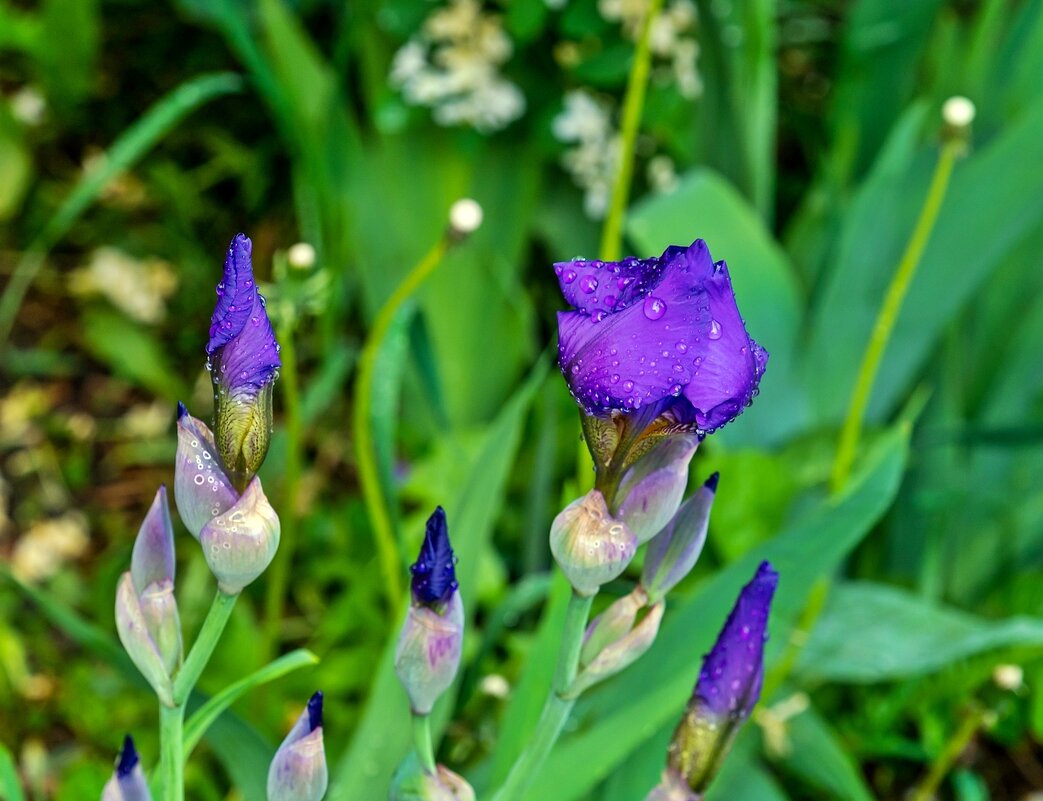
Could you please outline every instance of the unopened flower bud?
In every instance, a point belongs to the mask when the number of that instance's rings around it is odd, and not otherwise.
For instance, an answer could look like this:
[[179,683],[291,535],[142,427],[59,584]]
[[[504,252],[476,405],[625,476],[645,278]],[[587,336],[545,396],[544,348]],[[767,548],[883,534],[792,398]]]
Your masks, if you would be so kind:
[[700,801],[701,796],[694,793],[681,776],[671,768],[667,768],[663,772],[660,783],[646,796],[645,801]]
[[224,466],[238,487],[244,487],[261,465],[269,447],[272,425],[272,387],[280,366],[279,347],[266,311],[263,297],[258,293],[251,260],[252,242],[243,234],[238,234],[229,245],[222,280],[217,286],[218,299],[212,318],[206,350],[215,392],[215,441]]
[[409,756],[399,768],[393,778],[389,797],[390,801],[475,801],[476,797],[474,791],[465,779],[442,765],[437,765],[435,773],[429,773],[420,769],[413,754]]
[[720,767],[742,725],[751,713],[760,695],[763,681],[763,652],[770,606],[778,581],[778,575],[768,562],[763,562],[751,582],[744,587],[713,648],[705,658],[694,693],[676,730],[668,751],[667,767],[685,780],[690,789],[698,794],[704,792]]
[[594,595],[602,585],[618,577],[633,558],[638,544],[637,539],[627,525],[611,516],[601,492],[593,490],[586,495],[574,501],[557,515],[551,526],[550,547],[556,560],[577,593],[584,596]]
[[316,692],[277,751],[270,765],[267,782],[267,801],[320,801],[325,794],[328,783],[328,772],[324,750],[322,717],[323,693]]
[[206,560],[222,591],[229,594],[236,594],[262,574],[273,559],[279,545],[280,533],[280,520],[265,495],[259,478],[254,477],[242,495],[229,510],[209,521],[204,527],[199,538]]
[[103,789],[101,801],[152,801],[152,797],[148,788],[132,738],[127,734],[115,766],[113,774]]
[[182,652],[182,638],[174,590],[175,563],[172,526],[165,487],[160,487],[137,536],[132,554],[131,570],[123,574],[118,584],[116,602],[116,624],[121,641],[131,658],[164,703],[172,706],[171,676],[180,664]]
[[417,561],[412,567],[412,601],[399,637],[395,658],[395,670],[409,697],[412,710],[417,714],[428,714],[439,696],[452,684],[459,666],[465,615],[455,577],[455,559],[450,543],[444,510],[439,506],[427,521],[425,536]]
[[575,680],[566,693],[567,697],[576,697],[590,687],[620,672],[637,660],[651,647],[657,635],[665,607],[661,601],[650,607],[644,617],[621,636],[605,645],[588,661],[583,664]]
[[670,520],[680,505],[688,480],[688,466],[699,444],[699,437],[694,434],[680,434],[665,438],[640,459],[624,476],[617,494],[619,508],[616,516],[632,530],[640,545],[655,536]]
[[667,525],[649,544],[645,557],[642,575],[642,583],[653,603],[661,599],[691,571],[702,552],[706,539],[710,514],[720,474],[714,473],[692,497],[684,503]]
[[174,492],[179,515],[191,534],[198,539],[205,525],[211,520],[231,509],[238,499],[239,494],[223,467],[218,456],[212,433],[205,423],[189,414],[184,404],[179,403],[177,426],[178,442],[175,459],[175,471]]

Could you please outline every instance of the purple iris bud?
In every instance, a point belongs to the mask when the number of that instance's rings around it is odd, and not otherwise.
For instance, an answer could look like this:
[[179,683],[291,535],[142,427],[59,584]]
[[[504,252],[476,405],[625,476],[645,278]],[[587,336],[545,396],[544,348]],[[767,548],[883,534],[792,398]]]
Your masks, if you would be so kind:
[[663,599],[693,568],[702,552],[706,540],[711,509],[714,501],[720,474],[715,472],[691,498],[685,502],[662,531],[650,542],[645,557],[641,582],[653,602]]
[[409,697],[413,712],[422,715],[428,714],[439,696],[453,683],[459,666],[464,624],[464,613],[454,569],[455,560],[449,540],[444,510],[439,506],[428,520],[424,538],[417,561],[412,568],[412,601],[400,634],[395,655],[395,670]]
[[125,739],[112,776],[103,790],[101,801],[151,801],[152,797],[149,791],[132,738],[128,734]]
[[554,265],[563,295],[575,309],[558,313],[559,363],[570,390],[587,414],[599,417],[651,410],[653,417],[668,412],[675,423],[707,434],[734,419],[754,398],[769,355],[747,333],[736,302],[725,262],[714,263],[703,239],[686,248],[671,245],[659,258],[627,258],[620,262],[575,260]]
[[388,801],[475,801],[475,792],[464,778],[442,765],[437,765],[435,771],[431,773],[420,769],[415,759],[407,758],[393,776]]
[[667,770],[683,779],[695,793],[702,793],[715,775],[742,725],[752,712],[759,698],[763,682],[763,651],[771,604],[778,582],[778,574],[768,562],[762,562],[751,582],[744,587],[713,648],[706,656],[693,695],[675,732],[668,751]]
[[272,424],[272,387],[277,369],[281,366],[278,343],[266,311],[264,299],[257,290],[251,261],[252,243],[244,234],[238,234],[229,245],[222,281],[216,286],[218,299],[212,318],[206,350],[215,390],[215,427],[217,447],[226,468],[241,490],[259,468],[268,450]]
[[681,434],[663,439],[633,465],[623,477],[616,495],[619,506],[616,516],[632,530],[640,545],[657,535],[672,518],[679,507],[688,482],[688,466],[700,442],[699,436],[691,434]]
[[455,559],[449,540],[446,516],[442,507],[438,506],[427,521],[425,535],[417,560],[411,567],[412,578],[411,587],[414,602],[427,606],[444,605],[458,586],[455,576]]
[[118,584],[115,611],[118,634],[129,656],[154,689],[163,703],[173,706],[171,677],[181,663],[182,637],[174,589],[175,570],[173,532],[165,487],[160,487],[140,529],[132,552],[131,569],[122,575]]
[[198,539],[205,525],[214,518],[225,513],[234,506],[240,494],[218,457],[213,434],[205,423],[189,414],[185,405],[179,402],[177,425],[178,443],[175,458],[175,474],[174,487],[175,499],[180,516],[190,533]]
[[320,801],[325,794],[328,783],[328,771],[324,751],[322,719],[323,693],[316,692],[277,751],[270,766],[267,783],[267,801]]

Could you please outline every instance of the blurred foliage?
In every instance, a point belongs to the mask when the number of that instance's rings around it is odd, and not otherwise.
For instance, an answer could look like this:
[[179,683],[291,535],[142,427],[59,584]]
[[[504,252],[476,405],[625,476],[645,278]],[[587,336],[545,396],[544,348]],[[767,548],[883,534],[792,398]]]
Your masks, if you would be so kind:
[[[299,0],[0,0],[0,330],[13,323],[0,354],[0,797],[96,799],[124,731],[133,731],[147,763],[157,754],[153,700],[119,649],[112,620],[113,590],[156,484],[172,480],[174,400],[206,418],[211,395],[202,352],[222,251],[232,233],[247,231],[281,337],[292,337],[300,399],[277,398],[277,430],[263,476],[294,538],[285,603],[271,642],[264,631],[264,578],[247,592],[199,688],[210,695],[299,647],[321,659],[235,702],[206,734],[186,774],[192,799],[259,798],[270,753],[313,688],[326,690],[332,799],[383,797],[391,771],[409,747],[404,698],[388,666],[396,611],[387,605],[350,430],[357,359],[380,308],[442,233],[452,201],[470,195],[484,206],[485,225],[451,251],[407,306],[379,354],[370,418],[403,571],[433,504],[446,505],[469,615],[464,672],[437,711],[440,758],[486,793],[505,773],[535,722],[564,608],[562,582],[548,578],[547,526],[576,492],[578,429],[573,402],[550,364],[558,298],[549,263],[594,252],[600,223],[589,216],[592,189],[570,165],[609,152],[560,135],[572,92],[584,90],[613,126],[634,50],[622,1],[488,2],[482,7],[511,45],[500,76],[524,95],[524,113],[498,131],[439,124],[440,105],[418,104],[394,79],[404,45],[428,34],[433,13],[466,3]],[[723,473],[706,555],[670,603],[654,652],[586,697],[530,797],[627,801],[647,792],[699,663],[751,564],[770,555],[783,576],[769,651],[769,692],[709,798],[760,801],[903,799],[973,709],[990,709],[996,722],[975,736],[941,790],[943,799],[1024,801],[1043,788],[1043,291],[1043,0],[696,0],[690,20],[677,0],[674,39],[657,55],[636,154],[636,183],[627,222],[628,251],[645,256],[701,236],[729,266],[750,331],[772,354],[760,397],[739,420],[704,443],[692,479]],[[824,488],[859,359],[937,160],[942,101],[962,93],[978,107],[972,134],[883,360],[857,477],[839,500]],[[199,628],[213,587],[202,556],[179,528],[178,596],[187,638]],[[696,93],[673,59],[687,38],[697,42]],[[815,586],[833,579],[817,619]],[[313,259],[291,259],[295,242],[311,245]]]

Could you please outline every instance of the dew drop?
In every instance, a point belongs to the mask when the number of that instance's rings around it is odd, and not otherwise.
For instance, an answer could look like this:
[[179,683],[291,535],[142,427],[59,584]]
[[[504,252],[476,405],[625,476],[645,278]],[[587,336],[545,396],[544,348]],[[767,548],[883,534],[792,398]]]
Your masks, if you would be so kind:
[[657,320],[663,317],[666,311],[666,305],[664,301],[659,298],[653,296],[649,296],[645,299],[643,308],[644,314],[649,320]]
[[688,345],[683,340],[679,340],[675,346],[676,350],[680,353],[686,353],[688,349]]
[[593,293],[598,288],[598,279],[591,275],[587,275],[582,278],[579,283],[579,287],[581,291],[587,294]]
[[205,479],[203,475],[198,474],[193,478],[195,485],[201,485],[205,483]]
[[610,308],[614,308],[617,303],[617,298],[613,295],[607,295],[604,299],[604,305]]
[[561,276],[563,283],[567,284],[571,284],[575,280],[576,276],[576,272],[572,269],[568,269],[563,272]]
[[622,386],[623,392],[628,392],[632,391],[634,387],[634,382],[632,381],[628,380],[623,382]]
[[712,340],[717,340],[721,338],[722,332],[722,325],[715,319],[712,318],[708,335],[708,338]]
[[621,377],[617,374],[613,374],[610,379],[610,383],[614,384],[618,383]]

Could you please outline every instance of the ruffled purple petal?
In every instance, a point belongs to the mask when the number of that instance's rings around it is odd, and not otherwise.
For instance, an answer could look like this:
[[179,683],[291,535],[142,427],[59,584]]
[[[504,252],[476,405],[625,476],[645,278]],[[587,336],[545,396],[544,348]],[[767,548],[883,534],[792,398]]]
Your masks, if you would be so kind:
[[749,716],[759,698],[763,682],[763,652],[769,614],[779,575],[768,562],[762,562],[752,580],[742,589],[735,605],[710,653],[705,658],[692,699],[715,716],[743,719]]
[[670,247],[657,259],[629,259],[619,263],[574,261],[555,265],[564,296],[577,310],[558,313],[559,363],[572,393],[589,414],[603,416],[615,411],[630,413],[655,403],[672,410],[679,422],[691,423],[704,433],[716,429],[738,415],[754,398],[768,356],[748,335],[737,308],[725,263],[714,264],[704,241],[698,240],[689,248]]
[[218,298],[212,318],[206,350],[210,358],[216,381],[230,396],[254,395],[270,381],[281,364],[278,345],[266,311],[263,297],[258,293],[254,278],[251,258],[252,242],[243,234],[237,234],[229,246],[222,280],[217,287]]

